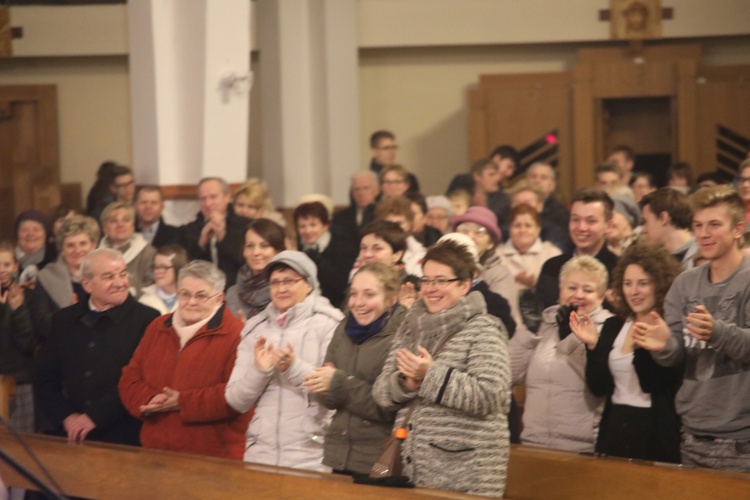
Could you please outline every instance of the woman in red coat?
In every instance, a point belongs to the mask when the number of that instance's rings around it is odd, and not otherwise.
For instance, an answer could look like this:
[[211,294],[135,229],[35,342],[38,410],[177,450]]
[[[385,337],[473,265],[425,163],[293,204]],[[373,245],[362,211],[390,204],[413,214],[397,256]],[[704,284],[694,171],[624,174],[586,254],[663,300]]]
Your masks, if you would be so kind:
[[224,305],[225,275],[215,265],[205,261],[193,261],[180,270],[178,278],[178,307],[174,313],[159,317],[150,324],[129,365],[125,367],[119,385],[119,392],[124,405],[131,414],[144,421],[139,439],[144,447],[241,460],[244,452],[245,435],[250,415],[238,413],[227,405],[224,397],[225,387],[233,368],[243,323],[232,315]]

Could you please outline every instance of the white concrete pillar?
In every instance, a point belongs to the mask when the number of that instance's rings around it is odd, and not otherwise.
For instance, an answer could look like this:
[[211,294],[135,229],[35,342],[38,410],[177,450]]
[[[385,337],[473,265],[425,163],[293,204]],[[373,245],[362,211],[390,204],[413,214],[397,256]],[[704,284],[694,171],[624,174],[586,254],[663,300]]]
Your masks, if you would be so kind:
[[163,186],[191,186],[204,176],[221,176],[231,183],[244,181],[247,175],[250,69],[250,0],[130,0],[128,4],[133,156],[133,165],[138,183],[157,183]]
[[350,0],[263,0],[257,3],[258,35],[260,54],[259,66],[262,101],[263,176],[268,183],[275,201],[282,206],[292,206],[302,194],[317,192],[332,196],[336,203],[348,203],[349,175],[359,169],[359,133],[357,3]]

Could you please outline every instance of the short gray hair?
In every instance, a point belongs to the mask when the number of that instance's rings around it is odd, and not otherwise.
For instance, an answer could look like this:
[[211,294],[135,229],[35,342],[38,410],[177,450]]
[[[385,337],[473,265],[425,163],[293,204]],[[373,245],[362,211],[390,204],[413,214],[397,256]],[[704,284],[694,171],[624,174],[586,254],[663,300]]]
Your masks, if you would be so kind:
[[115,249],[102,247],[93,250],[84,257],[81,264],[81,272],[82,278],[90,280],[94,277],[94,266],[93,264],[95,259],[100,256],[104,256],[108,257],[112,260],[120,260],[124,262],[123,256],[121,252]]
[[214,181],[219,183],[223,194],[227,195],[230,194],[230,190],[229,185],[225,179],[218,177],[203,177],[199,182],[196,187],[199,188],[204,184],[208,182]]
[[372,181],[372,182],[376,187],[379,182],[378,175],[374,172],[370,170],[360,170],[352,175],[350,180],[353,182],[356,179],[363,178],[367,178]]
[[58,250],[62,250],[66,238],[80,234],[84,234],[88,236],[92,242],[94,246],[98,245],[100,236],[100,229],[96,220],[90,217],[81,215],[75,215],[65,220],[56,235]]
[[191,277],[205,281],[211,285],[214,292],[218,293],[223,292],[226,284],[226,277],[225,273],[212,263],[204,260],[193,260],[179,270],[177,283],[179,284],[185,277]]

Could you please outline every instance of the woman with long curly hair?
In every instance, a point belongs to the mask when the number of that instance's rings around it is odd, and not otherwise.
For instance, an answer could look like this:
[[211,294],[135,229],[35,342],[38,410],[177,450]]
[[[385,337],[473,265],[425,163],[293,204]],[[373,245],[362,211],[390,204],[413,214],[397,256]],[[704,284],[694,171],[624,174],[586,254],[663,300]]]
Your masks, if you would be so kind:
[[663,367],[654,362],[648,351],[634,344],[632,330],[637,322],[654,324],[663,312],[664,299],[673,281],[681,270],[680,265],[664,247],[646,243],[639,243],[626,249],[613,272],[613,287],[617,315],[606,320],[599,335],[586,315],[571,314],[571,329],[587,347],[586,382],[591,392],[598,396],[608,396],[595,447],[596,452],[621,457],[680,463],[680,421],[675,410],[674,399],[682,379],[682,367]]

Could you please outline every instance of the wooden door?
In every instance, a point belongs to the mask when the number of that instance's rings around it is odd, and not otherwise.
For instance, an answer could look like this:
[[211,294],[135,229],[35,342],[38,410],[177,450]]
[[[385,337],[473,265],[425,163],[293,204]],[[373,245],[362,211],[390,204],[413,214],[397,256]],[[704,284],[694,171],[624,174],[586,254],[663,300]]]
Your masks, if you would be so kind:
[[501,75],[481,75],[479,87],[470,92],[470,162],[487,155],[495,147],[502,144],[511,144],[520,151],[520,160],[517,172],[522,172],[534,161],[547,161],[558,168],[559,188],[565,199],[572,192],[573,182],[570,144],[572,139],[571,120],[571,75],[567,73],[541,73],[535,74]]
[[13,220],[21,210],[35,208],[47,212],[60,203],[59,147],[58,142],[56,86],[52,85],[30,85],[26,86],[0,86],[0,214],[0,236],[4,239],[15,239]]
[[736,66],[732,67],[700,67],[696,85],[697,135],[698,156],[696,170],[699,173],[718,170],[734,176],[737,172],[737,166],[750,154],[750,66]]

